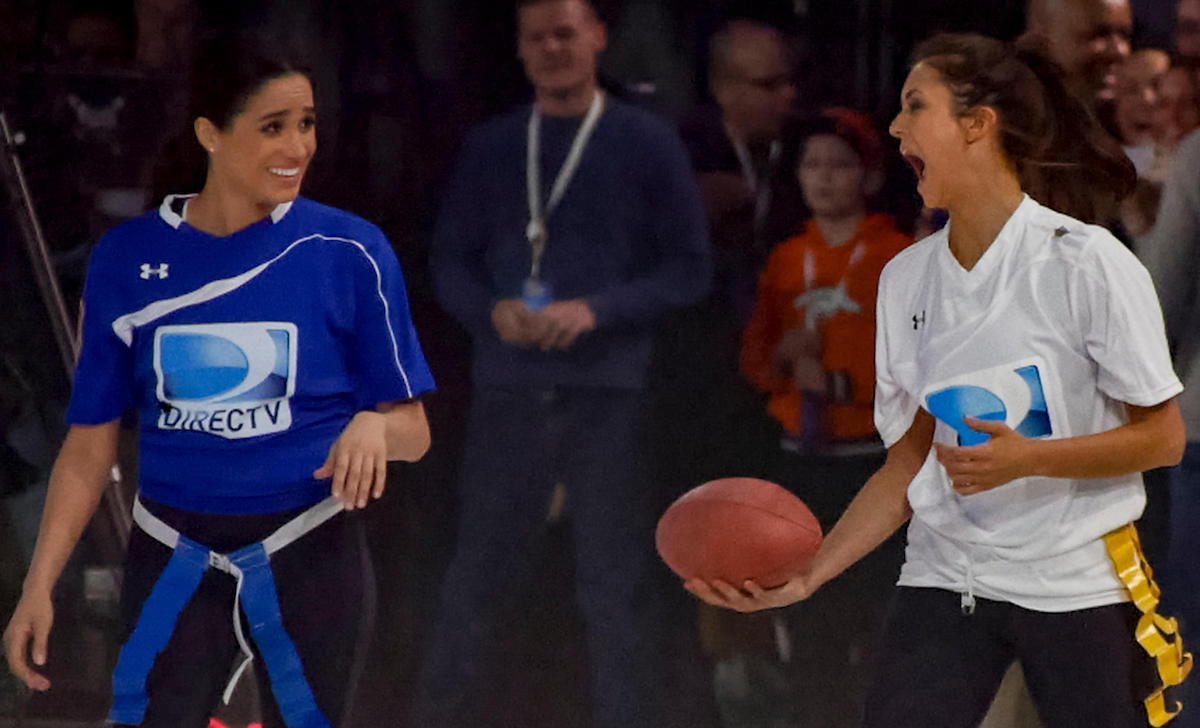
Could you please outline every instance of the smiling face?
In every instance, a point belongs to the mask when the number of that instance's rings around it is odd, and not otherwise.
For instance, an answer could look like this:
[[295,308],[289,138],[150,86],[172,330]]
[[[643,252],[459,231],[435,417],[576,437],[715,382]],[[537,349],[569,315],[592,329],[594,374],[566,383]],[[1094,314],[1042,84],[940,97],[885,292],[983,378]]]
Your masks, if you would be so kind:
[[606,46],[605,28],[593,11],[583,0],[548,0],[521,7],[518,16],[518,54],[524,66],[527,77],[540,95],[563,96],[591,87],[596,81],[597,56]]
[[928,63],[922,62],[915,66],[907,78],[901,93],[901,109],[889,127],[889,133],[900,141],[900,152],[916,173],[918,180],[918,190],[926,206],[932,208],[949,208],[950,198],[964,172],[966,159],[967,139],[952,93],[943,81],[940,73]]
[[314,97],[310,81],[303,74],[290,74],[269,81],[248,98],[242,110],[222,130],[204,118],[197,121],[197,136],[210,153],[210,168],[206,188],[213,186],[223,195],[242,199],[265,212],[298,196],[303,178],[316,149]]
[[1130,54],[1133,23],[1129,0],[1054,0],[1040,3],[1043,8],[1032,14],[1040,17],[1038,30],[1048,39],[1050,53],[1066,72],[1076,90],[1087,98],[1094,97],[1109,99],[1113,96],[1118,65]]
[[1153,142],[1161,104],[1159,93],[1162,79],[1169,67],[1169,59],[1165,52],[1154,50],[1143,50],[1134,54],[1120,66],[1117,79],[1115,102],[1116,122],[1124,144],[1135,145]]

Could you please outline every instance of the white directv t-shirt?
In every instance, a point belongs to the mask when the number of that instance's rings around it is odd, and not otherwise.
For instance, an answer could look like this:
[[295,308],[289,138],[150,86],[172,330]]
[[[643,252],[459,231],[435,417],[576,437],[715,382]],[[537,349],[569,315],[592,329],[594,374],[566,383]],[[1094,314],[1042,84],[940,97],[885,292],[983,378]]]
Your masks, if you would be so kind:
[[[1125,403],[1146,407],[1164,402],[1183,390],[1170,362],[1161,313],[1150,278],[1140,262],[1107,231],[1055,212],[1026,197],[972,271],[964,270],[948,249],[948,227],[900,252],[883,270],[877,306],[875,423],[889,448],[907,432],[919,406],[937,415],[935,442],[970,444],[975,433],[965,428],[961,414],[1001,420],[1027,437],[1064,438],[1106,431],[1126,423]],[[1140,517],[1146,499],[1140,474],[1100,479],[1023,478],[977,495],[958,496],[932,450],[908,489],[913,514],[899,585],[943,588],[1050,613],[1081,609],[1129,600],[1100,539],[1106,532]]]

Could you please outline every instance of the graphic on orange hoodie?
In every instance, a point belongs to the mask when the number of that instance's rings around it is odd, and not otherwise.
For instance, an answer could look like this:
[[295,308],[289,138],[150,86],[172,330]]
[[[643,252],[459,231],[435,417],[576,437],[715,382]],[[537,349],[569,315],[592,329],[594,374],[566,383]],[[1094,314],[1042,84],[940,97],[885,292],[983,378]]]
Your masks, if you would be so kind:
[[741,368],[744,375],[769,396],[768,411],[792,436],[803,435],[801,411],[805,394],[796,387],[790,374],[777,363],[775,352],[786,331],[803,326],[819,336],[822,368],[845,376],[850,386],[845,399],[824,402],[823,437],[831,441],[867,438],[875,434],[873,420],[875,307],[880,273],[887,262],[911,242],[911,238],[896,229],[893,219],[884,213],[866,216],[850,241],[829,247],[815,222],[810,221],[803,233],[779,245],[773,252],[762,275],[754,311],[742,337]]

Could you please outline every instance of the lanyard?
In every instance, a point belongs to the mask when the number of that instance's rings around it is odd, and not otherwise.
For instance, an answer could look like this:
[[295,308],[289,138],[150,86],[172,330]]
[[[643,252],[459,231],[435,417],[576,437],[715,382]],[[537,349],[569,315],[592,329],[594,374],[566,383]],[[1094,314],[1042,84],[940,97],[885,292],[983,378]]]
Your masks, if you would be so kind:
[[541,194],[540,155],[540,138],[541,114],[535,103],[530,118],[528,128],[527,159],[527,187],[530,218],[525,234],[532,248],[531,278],[539,278],[541,259],[545,251],[547,239],[546,221],[560,202],[571,180],[577,171],[584,151],[603,111],[605,97],[598,89],[551,189],[549,198],[543,209]]

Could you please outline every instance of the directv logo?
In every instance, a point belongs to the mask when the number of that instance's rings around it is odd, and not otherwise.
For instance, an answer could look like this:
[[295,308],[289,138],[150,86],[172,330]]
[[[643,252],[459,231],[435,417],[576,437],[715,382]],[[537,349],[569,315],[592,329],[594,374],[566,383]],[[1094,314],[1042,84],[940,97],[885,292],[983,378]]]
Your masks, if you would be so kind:
[[958,432],[959,445],[970,446],[986,442],[990,436],[967,426],[964,417],[969,416],[984,420],[1003,421],[1006,425],[1025,437],[1038,438],[1054,434],[1045,394],[1039,362],[1021,363],[976,372],[932,387],[925,398],[928,411]]
[[160,429],[203,432],[228,439],[242,439],[288,430],[292,421],[289,398],[294,394],[297,330],[293,324],[272,322],[161,326],[155,333],[154,362],[161,411],[157,423]]

